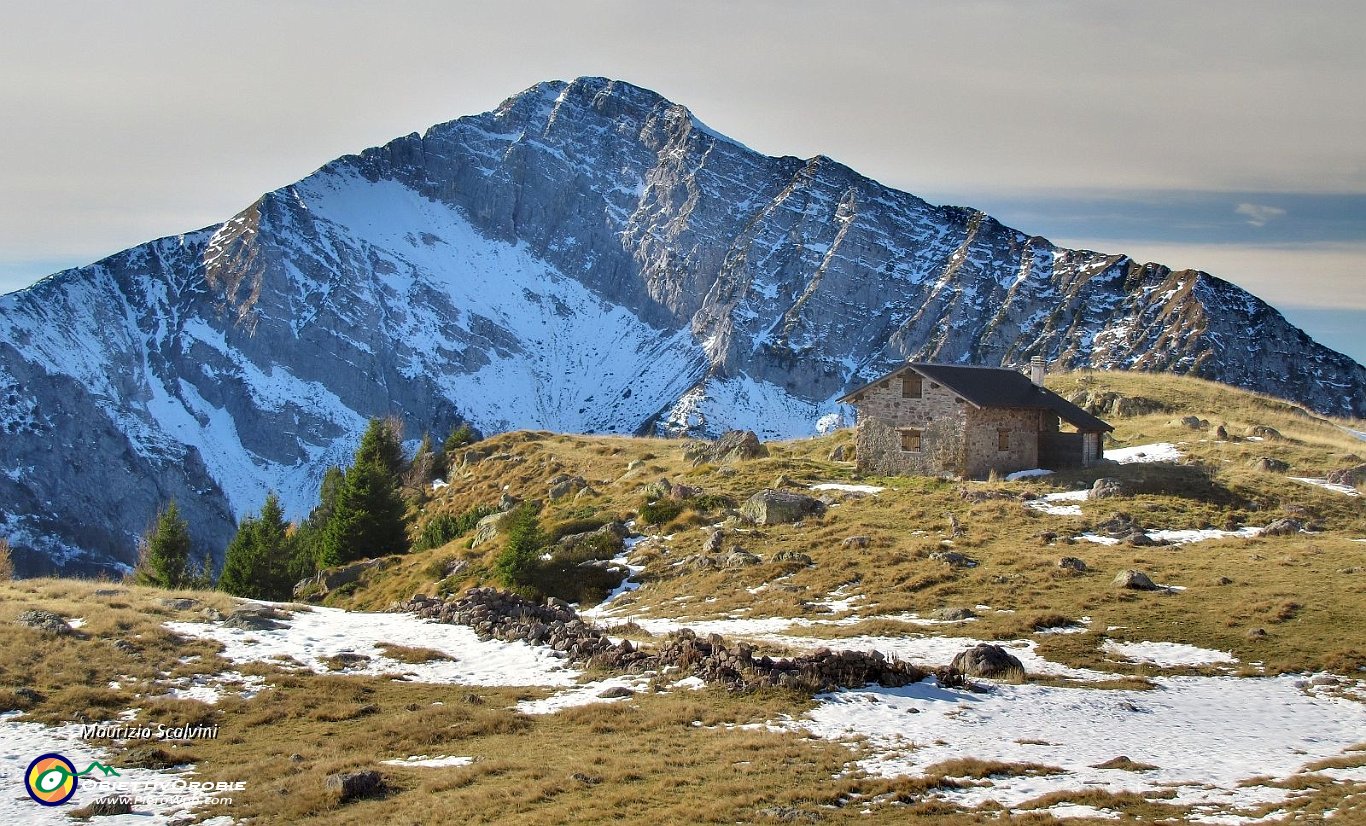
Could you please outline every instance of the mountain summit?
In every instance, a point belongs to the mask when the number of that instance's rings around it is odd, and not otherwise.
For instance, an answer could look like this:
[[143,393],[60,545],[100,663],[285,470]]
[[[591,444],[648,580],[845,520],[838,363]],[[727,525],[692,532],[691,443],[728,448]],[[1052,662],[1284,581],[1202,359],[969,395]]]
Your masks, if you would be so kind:
[[585,78],[538,84],[487,113],[452,121],[330,163],[297,183],[267,194],[221,225],[140,245],[0,299],[0,535],[11,538],[21,571],[88,572],[133,562],[136,539],[162,502],[175,497],[202,544],[221,552],[238,517],[276,490],[293,516],[309,509],[326,466],[345,460],[369,416],[399,412],[413,437],[467,421],[487,432],[526,427],[581,432],[712,433],[743,426],[767,436],[798,436],[838,419],[841,393],[907,359],[1010,366],[1041,354],[1052,364],[1189,373],[1292,399],[1324,413],[1366,415],[1366,368],[1310,340],[1267,304],[1219,278],[1095,252],[1062,249],[967,208],[935,206],[864,177],[829,158],[765,157],[709,129],[678,104],[624,82]]

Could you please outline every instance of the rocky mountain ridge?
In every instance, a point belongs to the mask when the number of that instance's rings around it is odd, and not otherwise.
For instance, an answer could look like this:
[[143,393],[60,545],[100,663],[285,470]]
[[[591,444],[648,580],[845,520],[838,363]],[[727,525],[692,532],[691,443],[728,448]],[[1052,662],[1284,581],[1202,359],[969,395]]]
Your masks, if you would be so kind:
[[765,157],[710,130],[683,108],[645,89],[600,78],[538,84],[497,107],[332,162],[297,183],[268,194],[221,225],[135,247],[0,299],[0,532],[16,545],[21,571],[93,571],[132,563],[136,538],[161,503],[175,497],[205,546],[221,552],[238,517],[276,489],[292,516],[309,509],[326,466],[346,460],[368,416],[399,412],[413,438],[467,421],[488,432],[524,427],[583,432],[714,433],[741,426],[771,437],[801,436],[838,423],[840,393],[908,359],[1019,365],[1038,353],[1056,365],[1186,372],[1293,399],[1323,413],[1366,415],[1366,368],[1313,342],[1265,303],[1219,278],[1094,252],[1062,249],[968,209],[936,206],[868,179],[828,158]]

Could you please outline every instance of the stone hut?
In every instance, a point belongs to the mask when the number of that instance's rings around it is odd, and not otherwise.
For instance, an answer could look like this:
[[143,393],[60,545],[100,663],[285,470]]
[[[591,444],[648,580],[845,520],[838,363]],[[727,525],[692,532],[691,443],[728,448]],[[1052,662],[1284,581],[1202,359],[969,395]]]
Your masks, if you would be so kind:
[[1001,474],[1036,468],[1057,469],[1095,464],[1103,458],[1103,435],[1114,427],[1043,387],[1043,360],[1034,359],[1030,377],[1013,369],[911,362],[846,394],[840,401],[857,408],[856,459],[860,471],[904,475],[953,475],[968,478],[986,478],[993,470]]

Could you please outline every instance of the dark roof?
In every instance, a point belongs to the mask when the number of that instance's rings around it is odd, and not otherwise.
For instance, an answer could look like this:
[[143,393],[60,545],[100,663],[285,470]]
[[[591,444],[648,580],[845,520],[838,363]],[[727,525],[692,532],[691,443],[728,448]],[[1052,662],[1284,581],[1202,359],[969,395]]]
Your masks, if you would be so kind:
[[1052,391],[1034,384],[1029,377],[1014,369],[912,362],[904,365],[850,392],[838,401],[847,402],[852,396],[908,368],[949,389],[976,407],[1043,409],[1053,411],[1063,420],[1083,431],[1112,431],[1113,426],[1083,410]]

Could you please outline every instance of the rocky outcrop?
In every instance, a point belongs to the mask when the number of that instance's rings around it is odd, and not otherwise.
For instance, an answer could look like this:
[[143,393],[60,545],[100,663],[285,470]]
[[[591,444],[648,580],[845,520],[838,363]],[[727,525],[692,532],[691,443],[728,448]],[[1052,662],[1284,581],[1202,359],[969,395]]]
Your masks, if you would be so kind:
[[731,430],[714,441],[697,441],[690,444],[684,449],[684,458],[694,466],[710,463],[717,464],[766,457],[769,451],[759,440],[754,432],[746,430]]
[[[514,429],[711,436],[735,427],[754,428],[738,452],[711,447],[720,463],[756,452],[756,439],[808,435],[833,425],[842,393],[908,359],[993,365],[1023,364],[1037,353],[1054,365],[1184,372],[1297,400],[1325,413],[1366,415],[1366,368],[1311,341],[1271,307],[1221,279],[1110,254],[1062,249],[966,208],[937,206],[874,182],[829,158],[765,157],[703,126],[687,109],[645,89],[601,78],[538,84],[484,114],[461,118],[327,164],[306,178],[263,196],[221,224],[143,244],[0,299],[0,534],[10,537],[19,573],[121,573],[136,561],[136,538],[167,499],[176,499],[198,545],[220,556],[241,518],[275,489],[292,519],[308,513],[328,465],[344,464],[369,416],[402,410],[410,434],[448,432],[462,421],[487,434]],[[506,458],[466,451],[453,457],[454,470]]]

